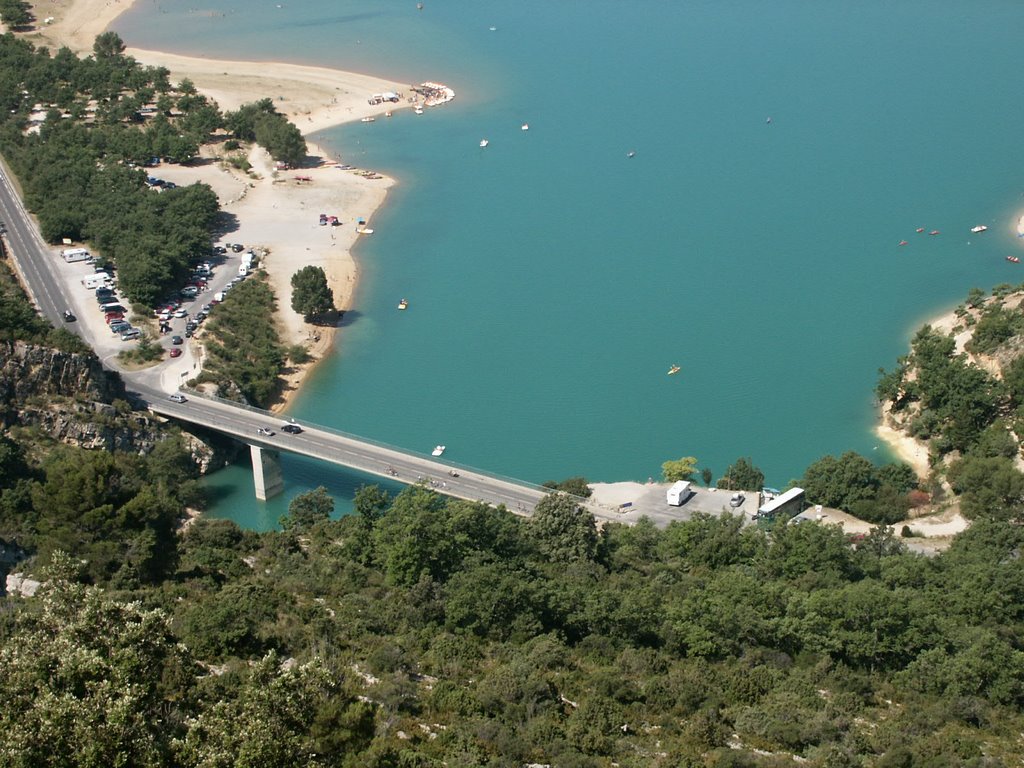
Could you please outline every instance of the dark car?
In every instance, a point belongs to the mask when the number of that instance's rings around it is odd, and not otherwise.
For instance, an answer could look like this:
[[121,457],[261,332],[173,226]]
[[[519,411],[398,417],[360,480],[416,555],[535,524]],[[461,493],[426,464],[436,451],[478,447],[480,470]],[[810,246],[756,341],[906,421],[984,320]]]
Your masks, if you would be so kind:
[[76,320],[76,316],[69,310],[65,310],[63,313],[63,318],[65,322],[73,322]]
[[231,245],[231,250],[236,253],[241,253],[244,249],[244,245],[236,243]]
[[171,342],[174,345],[179,345],[183,344],[184,340],[180,335],[176,335],[172,337]]
[[288,423],[281,427],[282,431],[291,434],[298,434],[303,431],[301,427],[296,424]]

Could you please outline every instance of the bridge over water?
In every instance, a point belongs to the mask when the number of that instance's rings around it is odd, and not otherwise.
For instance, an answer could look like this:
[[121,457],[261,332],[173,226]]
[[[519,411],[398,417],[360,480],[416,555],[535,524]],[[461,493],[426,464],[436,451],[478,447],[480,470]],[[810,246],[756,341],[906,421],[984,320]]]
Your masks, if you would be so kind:
[[[264,500],[282,492],[284,483],[279,458],[281,452],[289,452],[408,484],[423,483],[446,495],[496,505],[503,505],[512,512],[528,515],[550,490],[539,485],[416,453],[305,421],[299,422],[302,433],[292,434],[282,431],[282,417],[271,412],[195,392],[185,392],[187,402],[179,403],[168,399],[165,393],[142,391],[136,393],[154,413],[214,430],[233,437],[249,445],[252,458],[255,491],[257,498]],[[579,497],[579,503],[598,519],[620,520],[616,511]],[[275,431],[272,436],[258,433],[262,427]]]

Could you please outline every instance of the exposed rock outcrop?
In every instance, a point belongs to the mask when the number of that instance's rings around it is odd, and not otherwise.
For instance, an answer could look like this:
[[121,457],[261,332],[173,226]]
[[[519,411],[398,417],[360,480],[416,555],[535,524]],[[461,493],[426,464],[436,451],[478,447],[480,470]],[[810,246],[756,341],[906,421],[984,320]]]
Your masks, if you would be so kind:
[[4,341],[0,343],[0,402],[9,407],[13,403],[23,403],[34,397],[62,396],[75,397],[109,404],[125,395],[124,385],[118,375],[104,369],[96,355],[71,353],[28,343]]
[[[2,341],[0,345],[0,425],[5,429],[16,426],[32,427],[56,441],[89,449],[147,453],[166,435],[165,421],[145,411],[130,409],[123,382],[118,374],[105,369],[94,355],[71,353],[22,342]],[[236,453],[233,441],[185,433],[185,442],[202,473],[222,467]]]

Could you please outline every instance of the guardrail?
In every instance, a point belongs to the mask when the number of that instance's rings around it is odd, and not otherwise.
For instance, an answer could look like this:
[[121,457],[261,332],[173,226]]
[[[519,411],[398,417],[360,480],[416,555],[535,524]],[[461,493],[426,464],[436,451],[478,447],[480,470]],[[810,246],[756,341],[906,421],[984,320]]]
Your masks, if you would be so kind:
[[[551,493],[553,489],[534,483],[458,462],[442,461],[425,453],[419,453],[395,446],[382,441],[350,433],[303,419],[302,425],[343,438],[415,458],[423,459],[439,465],[480,475],[496,481],[507,483],[546,494]],[[271,420],[281,421],[288,419],[280,414],[246,404],[191,389],[182,389],[189,397],[199,400],[203,400],[246,411]],[[584,507],[594,507],[618,513],[618,509],[575,494],[564,493]],[[215,428],[207,423],[206,427]]]

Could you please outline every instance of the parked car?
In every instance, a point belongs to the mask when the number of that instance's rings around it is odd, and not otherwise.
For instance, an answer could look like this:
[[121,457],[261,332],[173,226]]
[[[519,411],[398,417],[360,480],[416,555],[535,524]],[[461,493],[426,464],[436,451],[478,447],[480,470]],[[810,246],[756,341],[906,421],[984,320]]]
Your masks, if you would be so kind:
[[744,502],[744,495],[741,493],[733,493],[730,499],[730,506],[734,508],[741,506]]
[[119,312],[111,312],[105,314],[105,323],[109,324],[115,321],[124,319],[124,314]]
[[231,245],[231,250],[236,253],[241,253],[244,249],[244,245],[237,243]]
[[173,402],[178,403],[183,403],[187,402],[187,398],[183,395],[179,393],[171,394],[168,399]]
[[113,334],[120,334],[132,328],[132,326],[126,321],[122,320],[120,321],[116,321],[110,324],[110,328]]
[[137,328],[130,328],[124,331],[121,335],[121,341],[127,341],[136,339],[141,336],[141,331]]

